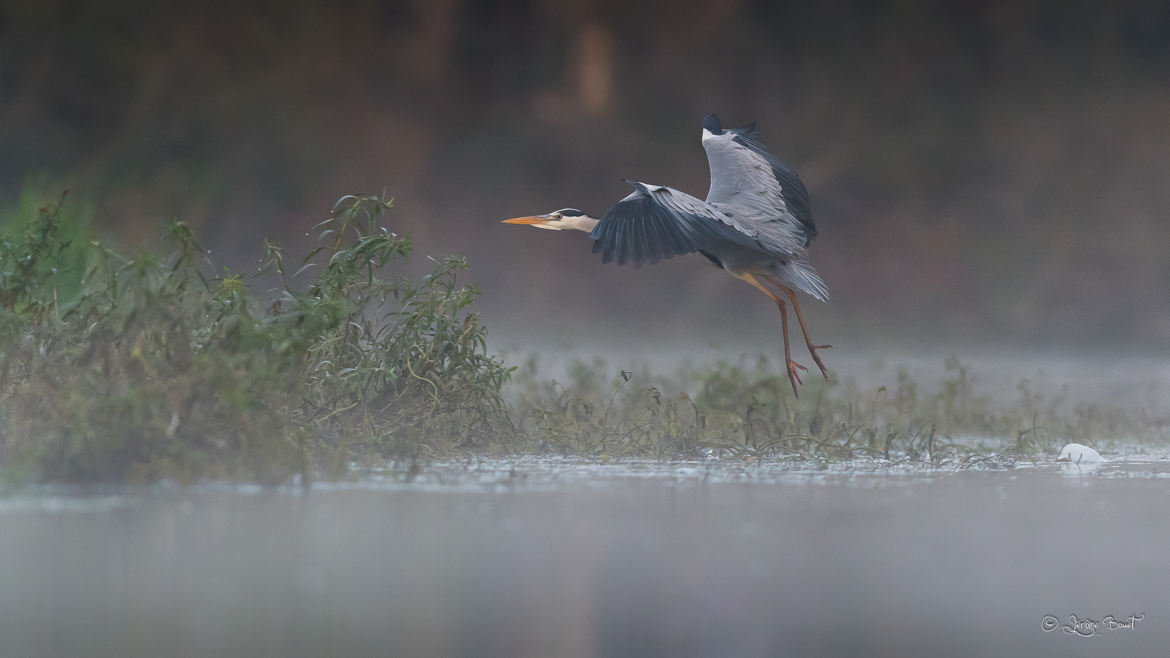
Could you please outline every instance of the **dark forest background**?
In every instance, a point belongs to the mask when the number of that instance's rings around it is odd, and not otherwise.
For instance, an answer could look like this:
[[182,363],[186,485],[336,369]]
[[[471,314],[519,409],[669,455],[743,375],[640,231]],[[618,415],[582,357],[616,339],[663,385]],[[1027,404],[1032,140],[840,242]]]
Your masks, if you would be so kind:
[[306,232],[343,192],[385,190],[396,199],[395,228],[415,234],[422,254],[465,253],[484,296],[480,305],[496,342],[694,340],[696,334],[772,342],[776,310],[756,292],[696,260],[681,259],[637,271],[601,265],[584,236],[500,225],[501,219],[574,205],[597,216],[628,192],[622,176],[706,194],[707,165],[699,140],[701,118],[715,111],[731,126],[757,120],[764,141],[806,180],[820,234],[812,254],[834,297],[829,306],[807,303],[815,339],[834,343],[950,346],[960,344],[1162,349],[1170,330],[1170,2],[630,2],[626,1],[492,2],[469,0],[213,3],[0,1],[0,205],[13,206],[23,187],[38,179],[93,208],[96,229],[130,246],[150,241],[171,218],[188,220],[219,264],[251,269],[265,235],[304,247]]

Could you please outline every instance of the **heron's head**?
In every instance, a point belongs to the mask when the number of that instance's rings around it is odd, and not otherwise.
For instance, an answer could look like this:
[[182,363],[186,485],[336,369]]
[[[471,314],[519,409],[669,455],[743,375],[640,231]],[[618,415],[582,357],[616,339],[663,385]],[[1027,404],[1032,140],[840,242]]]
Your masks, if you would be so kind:
[[598,221],[579,210],[571,208],[566,208],[542,215],[522,217],[504,220],[504,223],[529,225],[539,228],[554,230],[575,230],[591,232]]

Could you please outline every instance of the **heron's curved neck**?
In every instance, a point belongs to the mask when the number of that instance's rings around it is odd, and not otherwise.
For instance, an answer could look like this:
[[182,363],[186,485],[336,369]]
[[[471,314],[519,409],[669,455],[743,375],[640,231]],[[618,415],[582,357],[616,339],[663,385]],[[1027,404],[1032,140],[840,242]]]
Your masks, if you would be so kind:
[[586,232],[591,232],[600,220],[584,215],[579,216],[563,218],[560,223],[564,229],[571,230],[576,230]]

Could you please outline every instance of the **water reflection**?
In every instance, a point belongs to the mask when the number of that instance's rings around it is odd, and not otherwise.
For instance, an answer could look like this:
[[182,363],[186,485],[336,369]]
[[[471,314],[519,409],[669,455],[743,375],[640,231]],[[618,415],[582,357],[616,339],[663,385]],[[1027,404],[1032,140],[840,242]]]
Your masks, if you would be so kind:
[[[904,655],[1071,654],[1101,650],[1041,630],[1044,615],[1124,615],[1170,609],[1170,594],[1151,576],[1162,568],[1170,527],[1150,521],[1164,509],[1169,461],[1110,462],[1072,488],[1052,463],[1003,470],[882,472],[879,466],[818,472],[764,465],[638,462],[604,467],[555,460],[442,464],[408,484],[388,472],[344,484],[263,492],[222,486],[162,490],[100,498],[37,496],[7,500],[0,510],[0,632],[9,655],[174,656],[239,655]],[[1111,653],[1153,653],[1169,639],[1164,625],[1152,624],[1109,638]]]

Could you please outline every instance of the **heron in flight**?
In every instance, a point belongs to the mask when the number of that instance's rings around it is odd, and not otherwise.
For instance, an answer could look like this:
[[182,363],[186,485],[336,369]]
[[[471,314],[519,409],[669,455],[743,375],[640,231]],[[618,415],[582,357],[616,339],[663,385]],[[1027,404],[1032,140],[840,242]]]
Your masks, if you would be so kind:
[[541,215],[507,219],[504,223],[529,225],[544,229],[588,231],[594,242],[593,253],[601,253],[603,264],[614,260],[620,265],[630,262],[637,266],[682,254],[697,253],[721,269],[757,288],[771,299],[780,310],[786,369],[795,395],[801,381],[799,372],[808,370],[792,359],[788,334],[787,304],[791,304],[811,356],[827,380],[827,370],[817,350],[831,346],[813,344],[795,292],[799,290],[823,302],[828,300],[828,289],[807,259],[810,246],[817,233],[811,214],[808,192],[799,177],[760,143],[754,123],[738,129],[723,129],[717,116],[711,113],[702,122],[702,143],[708,157],[711,181],[706,201],[669,187],[626,180],[635,190],[598,219],[570,207]]

